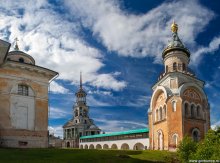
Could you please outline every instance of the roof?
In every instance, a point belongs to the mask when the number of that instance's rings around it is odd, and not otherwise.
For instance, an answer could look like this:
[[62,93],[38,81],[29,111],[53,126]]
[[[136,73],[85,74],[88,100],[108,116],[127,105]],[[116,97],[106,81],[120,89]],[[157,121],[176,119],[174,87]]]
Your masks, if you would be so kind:
[[186,56],[190,57],[190,53],[188,49],[187,49],[179,38],[177,31],[178,31],[178,26],[174,21],[173,24],[171,26],[172,35],[172,39],[164,50],[162,54],[162,57],[165,58],[166,54],[170,52],[175,50],[182,51],[186,54]]
[[147,128],[143,128],[145,129],[130,130],[129,131],[115,132],[104,134],[93,135],[87,136],[83,136],[79,138],[81,139],[93,138],[106,137],[110,136],[125,135],[129,134],[142,133],[149,132],[149,129]]
[[11,45],[11,44],[7,42],[0,39],[0,65],[3,64],[6,58]]
[[13,50],[15,51],[10,51],[8,54],[8,56],[19,55],[25,56],[26,57],[30,59],[35,66],[35,61],[33,57],[26,53],[22,51],[18,50]]

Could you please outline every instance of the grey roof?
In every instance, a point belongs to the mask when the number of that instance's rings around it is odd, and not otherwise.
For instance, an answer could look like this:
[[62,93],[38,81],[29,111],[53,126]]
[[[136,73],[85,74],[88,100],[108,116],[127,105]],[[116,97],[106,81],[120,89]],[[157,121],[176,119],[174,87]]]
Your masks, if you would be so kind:
[[173,50],[179,50],[185,52],[188,57],[190,57],[190,53],[189,51],[184,45],[180,39],[177,32],[173,32],[172,34],[172,38],[169,42],[165,49],[164,50],[162,54],[163,58],[164,58],[165,55],[169,52]]

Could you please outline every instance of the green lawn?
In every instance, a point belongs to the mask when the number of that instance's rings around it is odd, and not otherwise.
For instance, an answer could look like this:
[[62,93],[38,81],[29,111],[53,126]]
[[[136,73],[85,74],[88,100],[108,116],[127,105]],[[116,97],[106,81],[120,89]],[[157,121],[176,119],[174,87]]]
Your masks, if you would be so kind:
[[89,163],[94,163],[92,162],[99,163],[106,163],[104,162],[110,163],[133,162],[171,162],[171,160],[175,159],[176,154],[174,153],[169,152],[165,151],[137,151],[115,150],[92,150],[70,149],[2,149],[1,147],[0,152],[0,162],[32,162],[30,163],[37,162],[50,162],[57,163],[55,162],[76,163],[84,163],[82,162]]

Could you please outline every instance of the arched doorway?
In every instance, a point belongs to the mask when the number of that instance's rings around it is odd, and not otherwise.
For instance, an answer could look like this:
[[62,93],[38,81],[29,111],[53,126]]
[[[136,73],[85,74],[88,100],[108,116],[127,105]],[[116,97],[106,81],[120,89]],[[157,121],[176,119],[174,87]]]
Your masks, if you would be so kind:
[[69,148],[70,148],[70,142],[67,142],[66,147]]
[[158,145],[157,143],[158,147],[158,150],[163,150],[164,149],[164,145],[163,142],[164,144],[163,139],[163,133],[160,129],[158,132]]
[[121,149],[125,150],[129,150],[129,145],[127,143],[123,143],[125,144],[122,144]]
[[103,149],[108,149],[110,147],[106,144],[104,144],[103,147]]
[[84,149],[88,149],[88,145],[85,145]]
[[89,149],[94,149],[95,148],[93,144],[90,144]]
[[133,148],[135,150],[144,150],[144,145],[141,143],[136,143]]
[[83,145],[80,145],[80,149],[83,149]]
[[96,149],[102,149],[102,146],[99,144],[97,144],[96,147]]
[[111,147],[111,149],[118,149],[117,145],[115,144],[114,143]]

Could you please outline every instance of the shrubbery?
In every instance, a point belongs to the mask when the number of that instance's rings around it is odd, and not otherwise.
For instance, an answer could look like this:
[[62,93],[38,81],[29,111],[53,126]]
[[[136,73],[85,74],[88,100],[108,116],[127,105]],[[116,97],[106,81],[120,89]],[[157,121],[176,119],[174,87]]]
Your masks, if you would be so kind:
[[181,141],[178,147],[178,151],[177,151],[179,159],[183,162],[187,162],[190,160],[220,160],[220,128],[216,129],[218,130],[209,130],[205,137],[205,139],[197,143],[198,142],[194,142],[191,138],[187,136],[183,138],[182,143]]
[[188,160],[190,160],[196,152],[197,148],[197,143],[193,141],[190,137],[186,136],[187,137],[184,137],[182,141],[180,143],[178,147],[178,150],[177,151],[179,159],[183,162],[188,162]]

